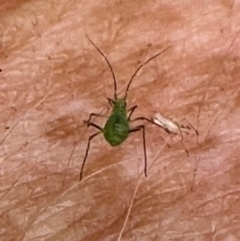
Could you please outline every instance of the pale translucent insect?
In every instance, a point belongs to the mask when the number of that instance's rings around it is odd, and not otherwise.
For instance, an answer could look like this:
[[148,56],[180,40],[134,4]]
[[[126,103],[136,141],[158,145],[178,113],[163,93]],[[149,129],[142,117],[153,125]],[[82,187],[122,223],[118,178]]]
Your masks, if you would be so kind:
[[163,128],[168,134],[179,135],[180,135],[181,138],[180,141],[188,156],[189,154],[189,153],[182,141],[183,141],[183,133],[188,134],[186,135],[190,134],[191,130],[195,130],[194,131],[197,137],[199,135],[198,131],[185,119],[187,118],[182,119],[187,123],[186,125],[180,124],[177,122],[173,120],[163,117],[160,113],[156,113],[152,119],[155,124]]

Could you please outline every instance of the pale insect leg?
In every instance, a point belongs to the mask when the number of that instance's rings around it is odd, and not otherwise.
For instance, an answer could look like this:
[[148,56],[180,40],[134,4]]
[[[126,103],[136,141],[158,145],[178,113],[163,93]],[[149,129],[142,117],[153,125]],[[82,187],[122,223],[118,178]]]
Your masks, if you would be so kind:
[[[165,118],[159,113],[154,116],[156,117],[152,119],[154,123],[158,125],[166,131],[170,136],[173,142],[172,135],[180,135],[180,142],[185,151],[187,155],[188,156],[189,156],[189,152],[185,146],[183,142],[183,130],[188,129],[189,129],[189,127],[183,126],[178,124],[177,122],[170,119]],[[185,131],[187,134],[189,133]]]
[[183,118],[183,122],[184,120],[188,125],[188,129],[193,129],[196,135],[196,140],[199,145],[198,139],[199,133],[197,129],[185,118]]
[[196,185],[195,181],[199,165],[200,159],[198,156],[197,161],[197,162],[193,170],[193,177],[192,184],[190,189],[192,190],[190,191],[194,191],[194,188]]
[[178,127],[180,135],[181,135],[181,139],[180,141],[185,150],[185,151],[189,157],[189,151],[188,151],[183,143],[183,130],[188,136],[189,132],[188,131],[192,129],[196,134],[196,139],[198,144],[198,139],[199,133],[195,127],[185,118],[183,118],[182,121],[184,121],[188,124],[186,125],[180,125],[176,122],[174,122]]
[[176,122],[173,122],[176,126],[178,130],[181,137],[180,136],[180,141],[179,141],[184,149],[187,155],[188,156],[189,156],[189,152],[185,145],[184,145],[183,141],[184,137],[183,139],[183,134],[181,126]]

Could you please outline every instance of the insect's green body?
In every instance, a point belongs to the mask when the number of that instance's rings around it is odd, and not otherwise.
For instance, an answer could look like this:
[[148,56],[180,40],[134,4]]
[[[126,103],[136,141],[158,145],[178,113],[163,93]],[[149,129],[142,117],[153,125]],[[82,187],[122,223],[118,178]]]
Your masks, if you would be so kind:
[[149,62],[167,50],[170,46],[158,53],[153,56],[139,66],[131,77],[126,88],[125,94],[123,98],[117,98],[117,85],[115,75],[111,66],[111,65],[106,57],[99,48],[95,45],[91,39],[87,36],[88,39],[99,53],[103,56],[107,63],[111,71],[113,79],[114,85],[114,99],[107,98],[112,108],[112,112],[105,125],[103,128],[90,121],[93,116],[103,117],[107,117],[96,113],[91,113],[88,120],[84,122],[88,125],[86,126],[91,126],[95,127],[99,131],[89,136],[88,143],[82,165],[80,173],[80,181],[82,178],[83,170],[88,154],[90,146],[91,140],[101,133],[103,133],[105,139],[111,146],[115,146],[119,145],[125,141],[128,137],[129,133],[140,131],[142,131],[144,155],[144,160],[145,166],[144,168],[145,176],[147,176],[147,157],[146,152],[145,129],[145,125],[139,125],[132,128],[130,127],[130,123],[139,120],[145,120],[153,124],[155,124],[153,121],[145,117],[139,117],[131,120],[131,116],[134,111],[137,107],[136,105],[127,110],[127,103],[126,105],[127,94],[132,81],[140,69]]
[[116,99],[114,100],[114,104],[112,112],[105,125],[102,131],[106,140],[111,146],[115,146],[119,145],[126,140],[129,134],[130,129],[129,122],[127,115],[126,105],[125,98],[121,99]]

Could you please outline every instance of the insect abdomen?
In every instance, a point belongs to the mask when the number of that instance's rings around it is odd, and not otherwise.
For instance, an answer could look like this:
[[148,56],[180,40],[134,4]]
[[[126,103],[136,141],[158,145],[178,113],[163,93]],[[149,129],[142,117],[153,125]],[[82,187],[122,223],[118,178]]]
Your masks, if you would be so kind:
[[111,146],[115,146],[119,145],[127,139],[129,132],[129,124],[127,119],[120,115],[116,113],[113,113],[109,118],[104,127],[103,132],[105,138]]

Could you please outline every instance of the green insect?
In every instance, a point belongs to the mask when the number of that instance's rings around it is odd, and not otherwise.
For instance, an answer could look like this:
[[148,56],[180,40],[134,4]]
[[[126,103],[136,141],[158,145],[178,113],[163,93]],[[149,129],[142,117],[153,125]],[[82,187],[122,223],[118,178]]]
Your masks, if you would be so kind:
[[127,110],[127,97],[128,91],[133,79],[142,67],[155,58],[164,52],[172,46],[169,46],[162,51],[154,55],[146,61],[139,66],[135,71],[131,77],[129,81],[123,98],[119,98],[117,95],[117,85],[115,75],[112,67],[106,56],[103,53],[87,35],[86,36],[88,39],[95,48],[102,56],[104,58],[108,65],[112,74],[114,85],[114,99],[108,98],[107,99],[112,109],[111,114],[107,120],[106,124],[103,128],[96,124],[90,121],[93,116],[99,117],[103,117],[103,115],[96,113],[90,113],[88,120],[83,122],[87,124],[87,127],[92,126],[99,130],[90,136],[89,137],[87,146],[80,173],[80,180],[82,180],[83,172],[85,164],[87,159],[90,146],[91,142],[95,137],[101,133],[103,134],[106,141],[112,146],[118,146],[127,139],[129,134],[133,132],[142,131],[143,144],[144,154],[144,173],[147,178],[147,159],[146,150],[145,129],[145,125],[140,125],[132,128],[129,123],[139,120],[145,120],[155,125],[156,125],[152,120],[145,117],[138,117],[131,120],[131,117],[134,111],[137,107],[137,104]]

